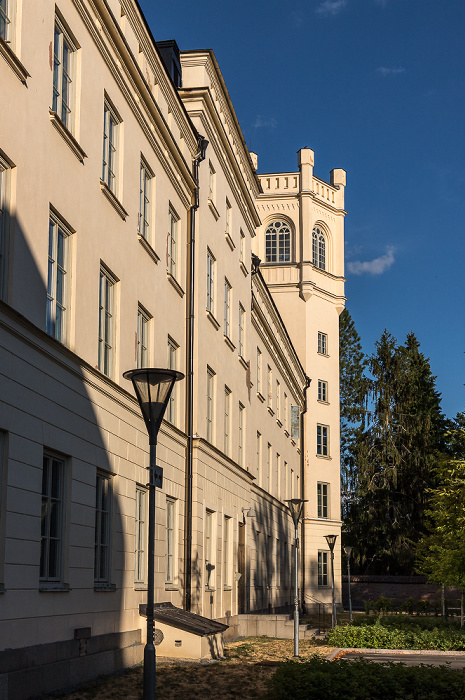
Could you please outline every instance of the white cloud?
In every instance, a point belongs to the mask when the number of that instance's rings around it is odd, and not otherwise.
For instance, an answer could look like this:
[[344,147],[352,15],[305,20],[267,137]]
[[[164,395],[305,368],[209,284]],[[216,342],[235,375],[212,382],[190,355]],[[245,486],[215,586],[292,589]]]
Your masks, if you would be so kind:
[[394,253],[396,248],[389,246],[386,250],[386,254],[370,261],[360,262],[362,261],[356,261],[348,262],[347,265],[348,272],[355,275],[367,274],[374,275],[379,275],[383,273],[391,267],[395,261]]
[[277,120],[273,117],[264,118],[260,115],[257,115],[255,122],[253,126],[255,128],[259,128],[266,127],[274,130],[277,126]]
[[325,16],[334,16],[340,13],[348,4],[348,0],[323,0],[323,2],[316,8],[315,12],[320,15]]
[[377,72],[384,77],[390,76],[393,75],[397,75],[405,72],[405,68],[401,67],[396,68],[380,67],[378,69],[377,67]]

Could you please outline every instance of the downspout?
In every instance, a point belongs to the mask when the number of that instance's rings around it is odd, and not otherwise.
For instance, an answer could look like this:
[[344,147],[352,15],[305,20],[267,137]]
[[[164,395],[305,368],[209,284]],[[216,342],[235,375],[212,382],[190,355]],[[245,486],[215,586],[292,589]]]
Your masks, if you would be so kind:
[[193,160],[193,175],[195,183],[194,202],[190,207],[189,237],[188,244],[189,272],[187,302],[187,372],[186,395],[187,453],[185,479],[185,523],[184,530],[185,540],[184,544],[185,580],[185,609],[191,612],[192,598],[192,541],[193,519],[193,426],[194,364],[194,316],[195,304],[194,291],[195,269],[195,214],[199,206],[199,164],[204,160],[208,141],[197,134],[198,151]]
[[[307,396],[307,390],[310,388],[311,380],[307,375],[305,376],[306,382],[304,390],[304,408],[301,414],[301,424],[300,428],[301,444],[301,493],[300,497],[303,501],[305,498],[305,450],[304,427],[305,421],[304,417],[307,412],[308,407]],[[301,598],[303,606],[305,606],[305,526],[305,513],[303,510],[302,517],[302,531],[301,536],[302,546],[301,550],[302,554],[301,570],[302,574],[302,594]],[[302,507],[305,509],[305,502]]]

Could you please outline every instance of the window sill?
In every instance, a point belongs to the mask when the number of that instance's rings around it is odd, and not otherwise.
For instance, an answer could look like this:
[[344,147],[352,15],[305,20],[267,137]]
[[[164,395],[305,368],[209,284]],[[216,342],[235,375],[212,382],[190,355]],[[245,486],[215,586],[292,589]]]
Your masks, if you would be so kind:
[[274,416],[274,411],[271,406],[269,406],[267,407],[268,413],[272,416]]
[[181,298],[184,297],[185,292],[184,291],[179,283],[172,274],[167,271],[167,277],[169,281]]
[[223,590],[223,591],[227,592],[231,592],[233,589],[234,588],[230,585],[224,585]]
[[241,260],[240,262],[240,268],[243,273],[245,277],[247,277],[249,273],[245,265]]
[[286,428],[284,431],[285,436],[288,437],[290,436],[290,434],[288,430]]
[[224,340],[228,347],[233,351],[237,350],[236,349],[236,347],[231,340],[225,333],[224,336]]
[[248,362],[246,361],[242,355],[239,355],[239,361],[246,371],[247,369],[248,371],[249,367]]
[[216,319],[212,313],[208,310],[206,310],[207,317],[210,321],[216,330],[219,330],[220,326],[220,324]]
[[276,422],[280,428],[282,427],[282,423],[280,419],[278,418],[276,418]]
[[144,249],[156,264],[158,263],[160,259],[153,248],[150,244],[144,237],[139,234],[138,235],[138,239],[140,243]]
[[104,583],[100,584],[98,583],[94,583],[94,592],[116,592],[117,589],[115,584]]
[[262,393],[258,391],[257,393],[257,397],[263,404],[265,400],[265,397],[261,394]]
[[134,590],[137,591],[146,592],[148,589],[147,584],[139,583],[134,585]]
[[327,353],[325,353],[317,351],[317,354],[323,357],[327,357],[327,358],[331,356]]
[[128,214],[114,193],[110,189],[104,181],[100,180],[101,189],[103,193],[114,208],[122,219],[125,221]]
[[66,584],[55,582],[48,582],[44,581],[39,584],[39,592],[68,592],[71,590],[68,584]]
[[216,588],[211,588],[213,587],[206,586],[205,589],[206,593],[207,592],[213,593],[216,592]]
[[236,247],[229,233],[227,232],[225,232],[225,238],[231,250],[233,251],[235,248]]
[[327,455],[322,455],[316,454],[316,457],[319,459],[330,460],[332,459],[331,456]]
[[57,113],[50,109],[49,110],[49,114],[50,120],[53,125],[69,147],[77,158],[82,163],[87,156],[75,138],[59,117]]
[[13,71],[21,81],[22,83],[26,83],[26,79],[31,76],[13,51],[4,40],[0,36],[0,54],[2,55]]
[[172,592],[179,592],[179,587],[174,585],[174,584],[169,583],[165,583],[165,591]]
[[319,399],[317,399],[318,404],[329,405],[330,402],[321,400]]
[[212,199],[209,198],[208,201],[208,205],[216,221],[218,220],[220,215]]

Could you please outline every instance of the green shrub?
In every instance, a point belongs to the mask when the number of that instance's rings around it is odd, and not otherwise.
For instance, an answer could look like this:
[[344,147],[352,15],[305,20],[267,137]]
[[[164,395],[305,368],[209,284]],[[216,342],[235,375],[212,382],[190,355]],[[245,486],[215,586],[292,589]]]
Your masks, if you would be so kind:
[[307,662],[302,663],[291,661],[281,664],[268,682],[269,700],[335,700],[384,700],[388,699],[405,700],[436,700],[450,697],[456,700],[465,700],[465,672],[461,670],[452,670],[444,666],[436,668],[431,666],[409,667],[395,663],[382,664],[361,660],[352,662],[337,660],[329,663],[316,656]]

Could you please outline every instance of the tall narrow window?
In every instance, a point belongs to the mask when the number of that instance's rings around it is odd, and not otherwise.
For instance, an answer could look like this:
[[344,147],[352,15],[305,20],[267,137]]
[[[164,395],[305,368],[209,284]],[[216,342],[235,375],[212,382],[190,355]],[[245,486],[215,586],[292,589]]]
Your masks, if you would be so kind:
[[274,221],[267,226],[265,237],[266,252],[266,262],[290,262],[290,228],[285,222],[279,221]]
[[231,285],[225,277],[224,286],[224,333],[229,339],[231,332],[231,289]]
[[229,388],[225,385],[224,394],[224,451],[226,455],[229,455],[230,447],[230,424],[231,416],[230,418],[231,402],[231,392]]
[[0,0],[0,36],[6,43],[11,43],[11,0]]
[[205,559],[206,581],[206,586],[207,590],[213,588],[214,579],[213,574],[214,568],[214,554],[213,531],[213,519],[214,515],[212,511],[206,510],[205,515]]
[[243,463],[244,459],[244,449],[245,445],[244,434],[245,423],[244,422],[245,408],[239,401],[239,423],[238,438],[239,442],[238,447],[238,463],[242,468],[244,465]]
[[50,216],[49,221],[48,271],[47,292],[46,329],[48,334],[65,343],[67,331],[67,267],[68,237],[69,233],[55,216]]
[[317,455],[324,456],[329,456],[328,435],[329,430],[328,426],[317,424]]
[[135,551],[134,574],[134,584],[143,584],[145,581],[145,566],[146,556],[145,545],[146,539],[145,535],[146,529],[146,498],[147,492],[145,488],[138,486],[136,488],[135,517]]
[[210,160],[209,162],[209,198],[212,203],[216,202],[215,201],[216,187],[216,175],[215,170]]
[[284,428],[287,432],[288,428],[288,397],[286,392],[284,392],[284,402],[283,413],[284,413],[283,420]]
[[239,304],[239,315],[238,338],[239,356],[244,358],[245,352],[245,311],[242,305],[243,304]]
[[231,555],[230,551],[231,541],[231,518],[226,516],[224,517],[223,540],[223,585],[228,590],[231,586]]
[[99,305],[99,340],[98,363],[98,369],[109,377],[113,374],[114,355],[114,292],[115,280],[106,268],[101,267],[100,272]]
[[[0,532],[4,532],[6,496],[5,489],[7,481],[6,467],[7,463],[7,456],[5,452],[7,443],[7,434],[0,430]],[[0,545],[0,592],[4,592],[4,547]]]
[[62,577],[62,561],[63,549],[62,545],[63,525],[63,501],[64,461],[53,456],[44,454],[43,459],[42,486],[41,546],[40,563],[40,580],[45,581],[60,581]]
[[327,355],[327,345],[328,347],[327,338],[327,334],[326,334],[322,332],[318,332],[318,353],[320,354]]
[[165,579],[166,583],[174,583],[175,573],[175,501],[170,498],[166,498],[166,543],[165,566]]
[[270,366],[268,364],[267,369],[267,391],[268,407],[272,409],[272,370]]
[[328,518],[328,498],[329,484],[320,482],[317,482],[317,514],[318,518]]
[[243,263],[245,262],[245,235],[242,229],[240,229],[240,262]]
[[[55,20],[54,43],[53,89],[52,105],[52,109],[58,116],[64,125],[71,131],[72,93],[73,53],[76,49],[69,35],[60,19],[57,16]],[[6,0],[0,0],[1,7]]]
[[256,439],[256,462],[257,480],[257,484],[261,487],[263,486],[262,481],[262,474],[261,463],[262,459],[261,452],[261,433],[257,430]]
[[152,184],[153,174],[143,159],[141,159],[140,170],[140,197],[139,204],[138,227],[138,232],[145,240],[150,241],[151,236],[150,232],[151,210]]
[[[168,421],[175,425],[177,422],[177,401],[178,395],[176,383],[175,383],[172,390],[166,412],[165,416]],[[179,345],[170,337],[168,337],[168,353],[167,364],[169,369],[176,370],[178,369],[178,353]]]
[[289,497],[290,492],[289,483],[288,466],[286,461],[284,461],[283,467],[284,489],[285,496],[285,500],[288,500],[290,496]]
[[268,492],[271,492],[272,484],[272,445],[268,442],[267,449],[267,473],[266,477],[267,481],[267,488]]
[[168,271],[172,276],[173,278],[177,279],[178,269],[178,255],[177,251],[178,235],[179,217],[173,208],[170,205],[169,212],[170,227],[168,241]]
[[318,551],[318,587],[324,587],[328,586],[328,553],[324,551]]
[[261,394],[262,390],[262,354],[259,348],[257,348],[257,393]]
[[225,232],[227,236],[231,236],[232,226],[232,208],[227,198],[226,200],[226,211],[225,228]]
[[148,357],[149,337],[149,333],[148,331],[150,318],[147,312],[139,305],[138,309],[137,328],[137,368],[147,367]]
[[327,382],[322,380],[318,380],[318,400],[323,402],[327,402]]
[[316,226],[313,230],[312,235],[312,260],[313,264],[320,269],[325,270],[325,236],[323,231],[320,227]]
[[114,194],[116,194],[117,158],[117,153],[118,143],[117,138],[118,134],[119,120],[109,102],[105,99],[104,108],[104,123],[103,146],[102,180]]
[[281,485],[282,476],[281,473],[281,457],[279,453],[277,453],[276,456],[276,496],[280,501],[282,492]]
[[279,422],[281,419],[281,401],[280,384],[279,380],[276,380],[276,398],[275,402],[276,406],[276,417]]
[[212,442],[213,438],[213,434],[214,406],[214,371],[207,367],[207,387],[206,396],[207,402],[206,421],[207,425],[206,438],[208,442]]
[[209,312],[214,315],[215,310],[214,306],[215,264],[215,259],[210,250],[207,249],[207,303],[206,307]]
[[95,521],[95,541],[94,564],[94,575],[95,583],[100,584],[109,584],[110,580],[110,557],[111,525],[110,521],[111,511],[111,485],[110,478],[105,474],[98,472],[96,480],[96,498]]
[[8,228],[8,219],[9,171],[10,171],[8,163],[0,156],[0,299],[6,299],[6,277],[7,267],[6,258],[8,238],[7,234]]

